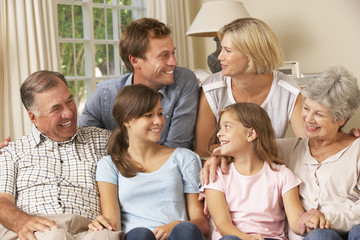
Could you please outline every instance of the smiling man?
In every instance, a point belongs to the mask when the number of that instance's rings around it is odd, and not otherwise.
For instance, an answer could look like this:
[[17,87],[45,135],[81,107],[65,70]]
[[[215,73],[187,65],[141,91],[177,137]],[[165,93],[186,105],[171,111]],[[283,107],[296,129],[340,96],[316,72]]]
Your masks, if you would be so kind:
[[143,18],[131,22],[122,33],[119,46],[120,50],[120,55],[126,67],[130,73],[124,75],[119,79],[115,79],[107,80],[99,84],[97,89],[91,98],[87,100],[82,114],[79,119],[80,126],[94,126],[111,130],[116,128],[117,124],[112,115],[112,110],[117,93],[125,86],[133,84],[143,84],[159,92],[162,96],[161,103],[165,119],[165,123],[159,143],[171,147],[183,147],[193,149],[194,135],[194,130],[198,106],[198,84],[195,74],[191,71],[185,68],[177,67],[177,62],[175,56],[175,48],[171,36],[171,30],[164,24],[155,19],[149,18]]
[[9,143],[7,147],[3,147],[0,157],[0,222],[5,228],[0,227],[0,239],[19,239],[23,240],[48,239],[77,239],[120,239],[122,232],[105,230],[95,233],[87,233],[87,225],[100,214],[100,208],[99,197],[95,180],[95,171],[98,160],[106,154],[106,144],[111,131],[94,127],[77,127],[77,109],[64,76],[60,73],[48,71],[40,71],[32,74],[25,80],[20,89],[22,101],[33,124],[33,128],[30,134]]

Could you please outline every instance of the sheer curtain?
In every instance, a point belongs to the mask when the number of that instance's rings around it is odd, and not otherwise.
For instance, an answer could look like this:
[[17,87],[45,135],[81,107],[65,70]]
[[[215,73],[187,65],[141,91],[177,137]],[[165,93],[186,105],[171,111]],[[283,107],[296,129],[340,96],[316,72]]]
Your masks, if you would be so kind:
[[149,17],[155,18],[165,23],[171,27],[173,40],[176,47],[176,53],[177,61],[179,66],[186,67],[190,69],[194,69],[194,59],[192,50],[192,41],[186,35],[186,30],[190,27],[191,23],[189,14],[189,4],[191,0],[148,0],[147,15]]
[[22,105],[19,90],[22,82],[33,72],[44,69],[58,71],[60,70],[60,59],[57,35],[57,14],[55,1],[51,0],[1,0],[0,7],[0,102],[0,140],[7,136],[11,136],[14,139],[22,136],[30,132],[31,128],[31,124],[26,111]]

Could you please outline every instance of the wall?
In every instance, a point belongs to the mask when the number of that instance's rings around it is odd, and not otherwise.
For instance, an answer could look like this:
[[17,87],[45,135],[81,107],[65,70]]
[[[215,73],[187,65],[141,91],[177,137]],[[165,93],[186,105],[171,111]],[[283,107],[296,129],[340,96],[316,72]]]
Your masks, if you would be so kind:
[[[328,67],[336,64],[343,65],[356,76],[360,84],[360,0],[303,0],[299,1],[279,0],[241,0],[251,16],[262,20],[266,22],[278,37],[281,45],[283,49],[286,60],[295,60],[299,61],[300,69],[300,73],[312,73],[322,71]],[[206,56],[215,50],[215,42],[210,38],[205,38],[193,37],[194,47],[195,68],[203,68],[207,69]],[[360,111],[359,109],[346,126],[345,131],[353,127],[360,127]],[[213,0],[194,0],[198,3],[192,17],[195,17],[203,2]]]

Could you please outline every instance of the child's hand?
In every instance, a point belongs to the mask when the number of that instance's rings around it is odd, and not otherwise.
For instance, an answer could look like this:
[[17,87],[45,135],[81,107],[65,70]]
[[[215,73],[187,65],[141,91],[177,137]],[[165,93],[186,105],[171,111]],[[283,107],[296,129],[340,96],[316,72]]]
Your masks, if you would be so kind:
[[179,222],[173,222],[163,225],[160,226],[154,229],[153,232],[157,240],[166,240],[169,236],[172,230]]
[[299,224],[299,229],[302,235],[303,233],[308,232],[313,229],[316,229],[320,227],[322,229],[327,228],[332,228],[332,225],[330,221],[326,219],[323,213],[318,210],[314,209],[310,209],[309,211],[301,214]]
[[93,232],[105,229],[107,229],[111,231],[114,231],[116,227],[111,224],[109,219],[104,217],[105,216],[99,215],[97,218],[92,221],[93,222],[88,225],[89,230],[87,231],[92,232]]

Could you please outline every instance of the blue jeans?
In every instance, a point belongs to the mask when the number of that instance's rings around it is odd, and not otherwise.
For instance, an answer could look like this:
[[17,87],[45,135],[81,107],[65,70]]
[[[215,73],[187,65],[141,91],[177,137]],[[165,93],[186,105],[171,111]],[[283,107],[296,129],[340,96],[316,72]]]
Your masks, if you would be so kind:
[[[181,222],[174,227],[170,234],[168,238],[168,240],[201,240],[205,239],[202,234],[199,228],[194,224],[190,222]],[[129,231],[125,236],[125,240],[156,240],[156,239],[152,231],[146,228],[142,227],[138,227]]]
[[330,229],[318,229],[312,230],[309,234],[308,233],[304,239],[305,240],[360,240],[360,224],[353,226],[347,234],[343,235],[341,235],[334,230]]
[[[218,240],[241,240],[239,237],[231,235],[227,235],[225,236],[224,236],[220,239]],[[275,240],[277,239],[267,238],[263,238],[266,240]]]

